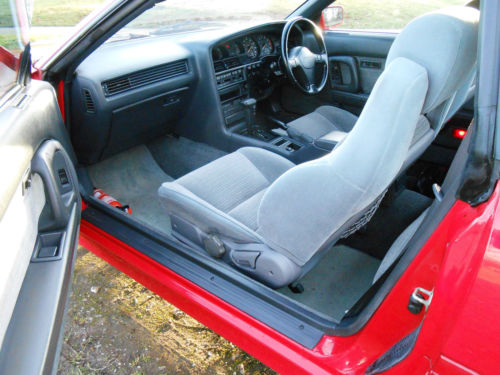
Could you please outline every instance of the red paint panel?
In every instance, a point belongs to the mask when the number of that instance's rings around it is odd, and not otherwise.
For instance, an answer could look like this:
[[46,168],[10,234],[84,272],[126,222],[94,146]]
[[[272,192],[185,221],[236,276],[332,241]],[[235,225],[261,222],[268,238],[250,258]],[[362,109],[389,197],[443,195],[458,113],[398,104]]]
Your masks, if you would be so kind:
[[[497,207],[487,222],[492,225],[490,237],[486,239],[487,243],[482,252],[478,250],[474,260],[463,272],[468,286],[463,285],[463,302],[456,308],[452,327],[443,348],[443,354],[467,368],[482,374],[498,374],[500,366],[500,325],[498,320],[500,316],[500,218]],[[456,259],[457,264],[461,259]],[[454,311],[449,311],[450,315]]]
[[499,365],[498,358],[498,349],[500,345],[500,327],[493,317],[500,316],[500,291],[499,284],[500,266],[496,244],[500,242],[498,236],[500,225],[500,219],[497,213],[499,191],[498,187],[489,201],[475,208],[470,207],[462,202],[457,202],[454,208],[459,208],[453,216],[448,231],[445,256],[434,291],[434,297],[424,322],[414,350],[408,358],[394,369],[397,374],[412,369],[413,364],[426,357],[433,366],[441,363],[434,369],[438,374],[461,373],[460,371],[475,371],[485,374],[497,374]]
[[17,71],[18,69],[19,60],[8,50],[2,46],[0,46],[0,63],[2,63],[12,70]]
[[61,114],[63,120],[65,123],[65,109],[64,90],[64,81],[60,80],[57,87],[57,98],[58,104]]
[[452,360],[444,356],[441,356],[438,361],[436,365],[433,369],[432,374],[463,375],[478,375],[478,373],[464,366],[459,363]]

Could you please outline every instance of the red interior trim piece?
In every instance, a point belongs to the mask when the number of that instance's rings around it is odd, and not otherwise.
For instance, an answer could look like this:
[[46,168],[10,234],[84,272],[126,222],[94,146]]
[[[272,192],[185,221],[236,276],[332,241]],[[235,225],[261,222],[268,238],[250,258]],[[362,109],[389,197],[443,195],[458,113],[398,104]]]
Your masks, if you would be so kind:
[[4,64],[9,68],[15,71],[19,70],[18,69],[19,63],[19,59],[14,56],[10,51],[1,46],[0,47],[0,63]]
[[65,110],[64,91],[64,81],[60,80],[57,87],[57,99],[60,110],[62,117],[64,123],[66,121],[65,114]]

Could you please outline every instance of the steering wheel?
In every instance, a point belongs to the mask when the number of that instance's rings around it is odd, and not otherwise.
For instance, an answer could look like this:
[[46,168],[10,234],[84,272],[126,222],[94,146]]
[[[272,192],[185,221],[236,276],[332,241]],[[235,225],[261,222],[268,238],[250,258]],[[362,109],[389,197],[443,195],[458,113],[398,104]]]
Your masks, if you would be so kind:
[[[288,75],[296,86],[304,92],[311,95],[319,93],[324,87],[327,81],[328,75],[328,57],[324,40],[321,30],[311,21],[303,17],[297,17],[289,20],[284,27],[281,39],[281,49],[282,59]],[[293,29],[300,27],[309,29],[312,33],[317,43],[317,46],[311,46],[317,50],[319,47],[319,53],[314,53],[305,44],[303,39],[300,46],[295,46],[289,49],[290,36]],[[321,76],[321,80],[317,79]]]

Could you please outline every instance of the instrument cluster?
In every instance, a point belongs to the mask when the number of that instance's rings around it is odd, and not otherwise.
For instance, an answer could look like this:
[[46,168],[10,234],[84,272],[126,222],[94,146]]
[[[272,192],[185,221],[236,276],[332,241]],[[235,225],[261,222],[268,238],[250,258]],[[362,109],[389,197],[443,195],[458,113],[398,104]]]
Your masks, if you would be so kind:
[[279,36],[270,34],[259,33],[245,36],[225,42],[214,47],[212,51],[212,56],[214,61],[217,61],[232,57],[243,58],[249,60],[256,60],[268,56],[280,54],[280,47]]

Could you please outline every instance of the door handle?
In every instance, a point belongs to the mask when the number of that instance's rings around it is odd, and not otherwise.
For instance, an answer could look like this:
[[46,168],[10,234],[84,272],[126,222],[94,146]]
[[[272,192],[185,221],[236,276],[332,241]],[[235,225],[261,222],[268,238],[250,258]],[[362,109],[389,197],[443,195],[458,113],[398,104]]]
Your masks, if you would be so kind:
[[355,58],[350,56],[334,56],[329,58],[331,69],[330,76],[332,89],[337,90],[345,91],[354,93],[359,91],[359,79],[357,65]]
[[51,218],[43,222],[43,227],[39,228],[40,231],[52,231],[66,228],[75,202],[79,202],[80,198],[76,173],[72,162],[69,156],[60,143],[54,140],[48,140],[43,143],[36,153],[32,161],[31,167],[32,173],[36,173],[40,175],[43,181],[46,194],[51,211]]

